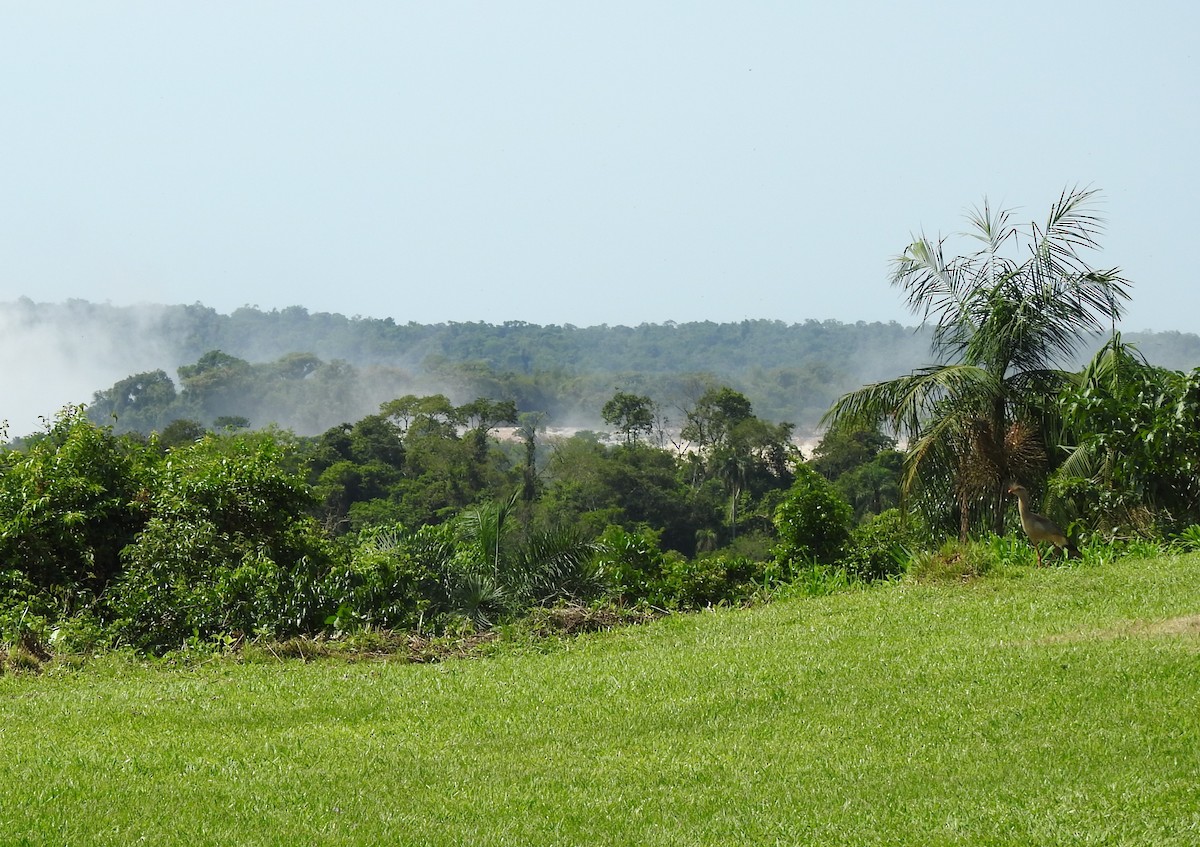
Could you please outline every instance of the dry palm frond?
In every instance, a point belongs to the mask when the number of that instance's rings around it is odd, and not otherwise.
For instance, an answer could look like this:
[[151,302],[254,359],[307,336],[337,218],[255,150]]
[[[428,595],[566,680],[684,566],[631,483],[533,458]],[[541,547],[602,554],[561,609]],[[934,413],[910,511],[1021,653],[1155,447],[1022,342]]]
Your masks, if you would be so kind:
[[1039,431],[1031,424],[1025,421],[1017,421],[1009,426],[1004,439],[1004,451],[1007,459],[1006,478],[1011,479],[1030,479],[1040,474],[1047,462],[1047,453]]

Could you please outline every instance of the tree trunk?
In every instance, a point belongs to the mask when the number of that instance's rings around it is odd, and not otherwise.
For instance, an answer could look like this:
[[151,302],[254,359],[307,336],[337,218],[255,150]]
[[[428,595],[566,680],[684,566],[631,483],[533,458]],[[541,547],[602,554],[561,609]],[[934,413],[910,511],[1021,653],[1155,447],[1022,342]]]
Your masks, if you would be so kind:
[[[998,537],[1004,534],[1005,515],[1004,510],[1005,490],[1010,472],[1009,465],[1008,445],[1006,441],[1006,398],[1001,394],[994,399],[993,405],[992,436],[995,442],[995,453],[997,460],[993,505],[993,531]],[[1003,379],[1009,365],[1005,363],[995,372]]]
[[1005,489],[1006,485],[1005,480],[1001,479],[997,481],[995,493],[994,506],[995,510],[993,522],[993,531],[998,536],[1004,535],[1005,519]]
[[964,485],[960,484],[958,494],[960,514],[960,542],[965,543],[969,540],[969,526],[970,522],[969,499],[969,494]]

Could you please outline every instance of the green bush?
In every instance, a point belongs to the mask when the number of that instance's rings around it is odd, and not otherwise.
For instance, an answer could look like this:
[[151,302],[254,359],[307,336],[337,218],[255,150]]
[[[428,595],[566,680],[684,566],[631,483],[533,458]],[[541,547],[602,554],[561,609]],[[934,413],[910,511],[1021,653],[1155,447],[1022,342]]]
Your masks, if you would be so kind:
[[109,428],[96,426],[87,420],[80,408],[67,408],[24,451],[0,450],[0,561],[18,567],[38,589],[87,587],[98,592],[120,571],[119,551],[132,540],[147,518],[144,476],[148,453],[130,441],[114,436]]
[[827,480],[809,466],[801,465],[796,468],[796,478],[785,498],[776,508],[774,521],[779,540],[774,552],[777,561],[786,570],[805,562],[830,564],[839,560],[850,539],[851,508]]
[[399,527],[374,527],[360,534],[356,546],[344,562],[332,567],[322,583],[321,592],[336,609],[325,620],[326,624],[344,632],[368,628],[421,630],[436,601],[442,593],[436,568],[437,561],[414,554],[414,546]]
[[666,561],[661,582],[661,591],[668,605],[674,608],[695,609],[718,604],[737,604],[751,599],[767,581],[765,564],[745,557],[716,553],[688,559],[671,557]]
[[890,509],[866,521],[852,531],[850,542],[840,564],[853,576],[868,581],[890,578],[904,573],[911,558],[912,534],[906,526],[903,515],[896,509]]
[[663,579],[664,572],[672,561],[683,558],[674,552],[663,552],[659,545],[660,532],[643,526],[631,532],[618,525],[609,525],[598,539],[594,561],[597,569],[609,583],[615,597],[626,603],[647,603],[660,606],[667,602]]
[[118,640],[142,649],[157,651],[176,648],[190,638],[208,639],[223,633],[266,634],[277,637],[320,630],[332,609],[318,587],[329,570],[329,553],[318,534],[300,527],[291,540],[278,545],[282,554],[271,552],[270,545],[219,531],[210,520],[164,521],[156,518],[127,551],[125,571],[110,589],[106,602]]
[[142,649],[173,649],[189,638],[208,638],[226,632],[286,634],[319,630],[332,610],[318,588],[331,563],[331,550],[322,532],[306,511],[313,501],[312,494],[285,465],[284,455],[269,437],[252,442],[239,438],[206,440],[172,451],[156,469],[149,504],[154,517],[122,553],[124,570],[106,594],[118,638]]
[[43,635],[48,631],[50,624],[57,616],[55,605],[47,593],[33,584],[25,573],[16,569],[0,571],[0,644],[10,645],[16,643],[23,637],[31,633]]

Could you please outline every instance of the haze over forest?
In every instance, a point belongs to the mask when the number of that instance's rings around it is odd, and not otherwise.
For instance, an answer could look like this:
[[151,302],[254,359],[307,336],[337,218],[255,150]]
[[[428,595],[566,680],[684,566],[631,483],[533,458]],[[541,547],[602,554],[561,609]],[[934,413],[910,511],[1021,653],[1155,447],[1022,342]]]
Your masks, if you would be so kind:
[[[341,392],[337,402],[306,401],[315,394],[292,394],[291,407],[265,408],[262,396],[234,402],[227,412],[240,415],[238,402],[246,402],[252,427],[275,423],[306,435],[377,411],[380,403],[404,394],[445,394],[457,403],[488,395],[515,400],[523,411],[547,411],[550,425],[601,428],[599,407],[618,388],[648,395],[666,409],[683,405],[700,384],[726,384],[745,393],[763,418],[790,421],[809,433],[834,398],[867,382],[890,378],[931,362],[928,330],[888,323],[817,321],[791,324],[766,320],[649,324],[636,327],[466,323],[423,324],[309,311],[299,306],[267,311],[246,307],[225,315],[201,304],[118,306],[79,300],[42,304],[24,298],[0,304],[0,354],[4,359],[0,421],[7,421],[9,438],[40,430],[39,417],[51,417],[65,405],[86,403],[129,376],[163,370],[180,389],[178,371],[214,349],[257,365],[292,357],[288,364],[301,379],[331,379]],[[1153,364],[1185,371],[1200,364],[1200,336],[1177,332],[1125,333]],[[1092,354],[1094,345],[1080,347],[1080,363]],[[303,363],[293,354],[312,354]]]

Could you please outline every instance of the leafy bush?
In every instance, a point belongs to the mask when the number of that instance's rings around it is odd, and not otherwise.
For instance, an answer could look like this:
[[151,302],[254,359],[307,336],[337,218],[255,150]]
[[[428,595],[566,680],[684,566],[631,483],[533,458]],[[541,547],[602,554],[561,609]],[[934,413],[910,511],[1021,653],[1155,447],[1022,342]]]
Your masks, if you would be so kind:
[[1200,368],[1185,373],[1152,366],[1117,335],[1102,349],[1084,371],[1077,387],[1059,398],[1069,438],[1073,435],[1078,445],[1066,464],[1074,478],[1057,493],[1070,499],[1089,524],[1116,538],[1134,533],[1153,538],[1176,531],[1200,520],[1200,481],[1197,460],[1200,449]]
[[37,588],[85,586],[98,592],[120,571],[119,554],[145,522],[148,514],[145,502],[144,457],[130,441],[114,436],[109,428],[97,426],[86,420],[80,408],[67,408],[24,452],[6,451],[0,454],[0,561],[17,566]]
[[441,594],[436,564],[439,560],[414,555],[415,544],[397,527],[374,527],[359,534],[357,546],[345,560],[331,569],[322,582],[321,591],[336,608],[324,622],[343,632],[369,627],[421,631],[436,600]]
[[594,561],[599,571],[609,579],[614,596],[625,602],[634,603],[644,602],[662,606],[666,601],[662,575],[673,560],[683,558],[674,552],[663,552],[659,546],[660,533],[647,527],[640,527],[632,532],[617,525],[610,525],[599,537]]
[[55,605],[47,593],[33,584],[24,572],[16,569],[0,571],[0,644],[15,644],[27,633],[43,634],[48,631],[50,622],[57,617]]
[[775,558],[786,569],[803,562],[834,563],[840,558],[850,538],[851,508],[827,480],[809,466],[803,465],[796,468],[796,478],[787,495],[775,510],[774,523],[780,540],[775,550]]
[[660,589],[667,604],[674,608],[695,609],[718,604],[737,604],[751,599],[768,580],[766,573],[770,565],[749,558],[718,553],[700,556],[690,559],[668,557],[665,563]]
[[851,534],[851,541],[840,562],[850,574],[864,580],[875,580],[884,579],[902,574],[906,569],[911,556],[912,534],[906,526],[903,515],[896,509],[890,509],[870,519],[853,530]]
[[172,452],[155,470],[150,506],[153,518],[122,554],[124,570],[108,592],[107,602],[120,638],[140,648],[160,650],[176,647],[189,637],[205,638],[234,631],[280,635],[319,629],[331,611],[317,587],[332,557],[326,539],[306,510],[314,501],[310,492],[283,463],[283,454],[269,438],[250,442],[239,438],[217,440],[210,438]]

